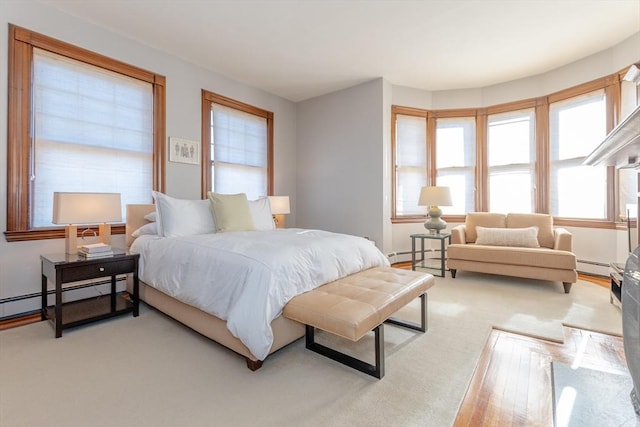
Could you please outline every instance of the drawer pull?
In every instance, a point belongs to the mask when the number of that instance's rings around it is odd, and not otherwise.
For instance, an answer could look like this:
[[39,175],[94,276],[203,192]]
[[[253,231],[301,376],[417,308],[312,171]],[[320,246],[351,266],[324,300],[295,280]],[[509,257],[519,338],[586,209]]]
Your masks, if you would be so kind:
[[99,270],[100,272],[104,272],[105,270],[105,268],[104,267],[100,267]]

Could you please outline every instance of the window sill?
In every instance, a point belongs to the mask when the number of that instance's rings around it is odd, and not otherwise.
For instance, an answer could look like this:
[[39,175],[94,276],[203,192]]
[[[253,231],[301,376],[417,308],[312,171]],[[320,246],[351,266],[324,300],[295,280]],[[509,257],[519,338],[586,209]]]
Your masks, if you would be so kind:
[[[397,217],[391,218],[391,224],[414,223],[423,223],[428,220],[428,216],[424,215],[425,216]],[[442,218],[444,221],[454,223],[464,223],[465,219],[465,215],[443,215]]]
[[[57,228],[43,228],[30,230],[14,231],[5,231],[4,234],[7,242],[29,241],[37,240],[56,239],[65,238],[65,229],[56,227]],[[111,230],[111,235],[125,234],[125,224],[118,224],[116,225],[112,225]],[[99,228],[96,226],[92,226],[82,229],[78,228],[80,233],[85,230],[88,229],[97,233]],[[79,233],[77,237],[81,237]]]

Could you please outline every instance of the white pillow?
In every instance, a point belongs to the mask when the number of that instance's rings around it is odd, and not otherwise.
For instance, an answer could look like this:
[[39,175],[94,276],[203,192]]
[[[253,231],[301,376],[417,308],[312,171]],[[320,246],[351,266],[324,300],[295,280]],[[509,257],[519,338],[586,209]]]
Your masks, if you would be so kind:
[[255,229],[246,194],[242,193],[236,194],[220,194],[209,192],[208,195],[214,215],[216,227],[218,232],[242,231],[250,231]]
[[158,226],[158,234],[167,237],[185,236],[211,233],[215,233],[216,228],[210,205],[207,200],[190,200],[174,198],[155,191],[152,193],[156,203],[157,220]]
[[157,220],[157,214],[156,210],[145,215],[143,218],[148,221],[152,222],[156,222]]
[[131,236],[135,238],[139,237],[143,235],[157,235],[158,231],[157,222],[152,222],[144,225],[139,228],[132,233]]
[[537,239],[538,227],[534,226],[525,228],[491,228],[476,226],[477,238],[475,243],[478,245],[501,246],[535,248],[540,247],[539,243]]
[[256,200],[248,202],[250,210],[254,225],[255,230],[270,230],[275,229],[275,225],[271,211],[269,200],[267,197],[263,197]]

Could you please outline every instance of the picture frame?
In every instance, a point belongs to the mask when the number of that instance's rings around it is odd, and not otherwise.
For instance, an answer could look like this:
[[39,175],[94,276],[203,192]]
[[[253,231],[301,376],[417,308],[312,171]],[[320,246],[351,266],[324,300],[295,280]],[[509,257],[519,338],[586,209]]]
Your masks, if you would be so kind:
[[174,162],[192,164],[196,165],[200,164],[200,142],[176,137],[169,137],[169,161]]

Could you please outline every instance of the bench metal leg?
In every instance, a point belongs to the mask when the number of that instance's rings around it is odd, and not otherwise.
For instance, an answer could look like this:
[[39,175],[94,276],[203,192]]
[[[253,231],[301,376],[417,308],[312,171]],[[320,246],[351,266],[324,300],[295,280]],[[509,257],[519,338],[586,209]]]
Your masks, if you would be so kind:
[[427,294],[425,293],[420,296],[421,302],[421,324],[417,324],[412,322],[397,318],[389,318],[384,322],[391,324],[415,330],[422,332],[426,332],[428,330],[427,309]]
[[[385,372],[384,341],[384,323],[373,329],[375,337],[375,366],[348,355],[315,342],[315,327],[305,324],[306,330],[305,338],[306,342],[306,348],[331,359],[353,368],[357,370],[380,379],[384,376]],[[426,332],[428,328],[427,319],[427,294],[425,293],[420,296],[421,302],[421,324],[417,324],[412,322],[395,318],[389,318],[384,322],[423,332]]]
[[384,366],[384,325],[382,324],[373,329],[375,337],[375,366],[348,355],[315,342],[315,327],[306,324],[306,348],[324,356],[348,366],[364,373],[380,379],[385,375]]

